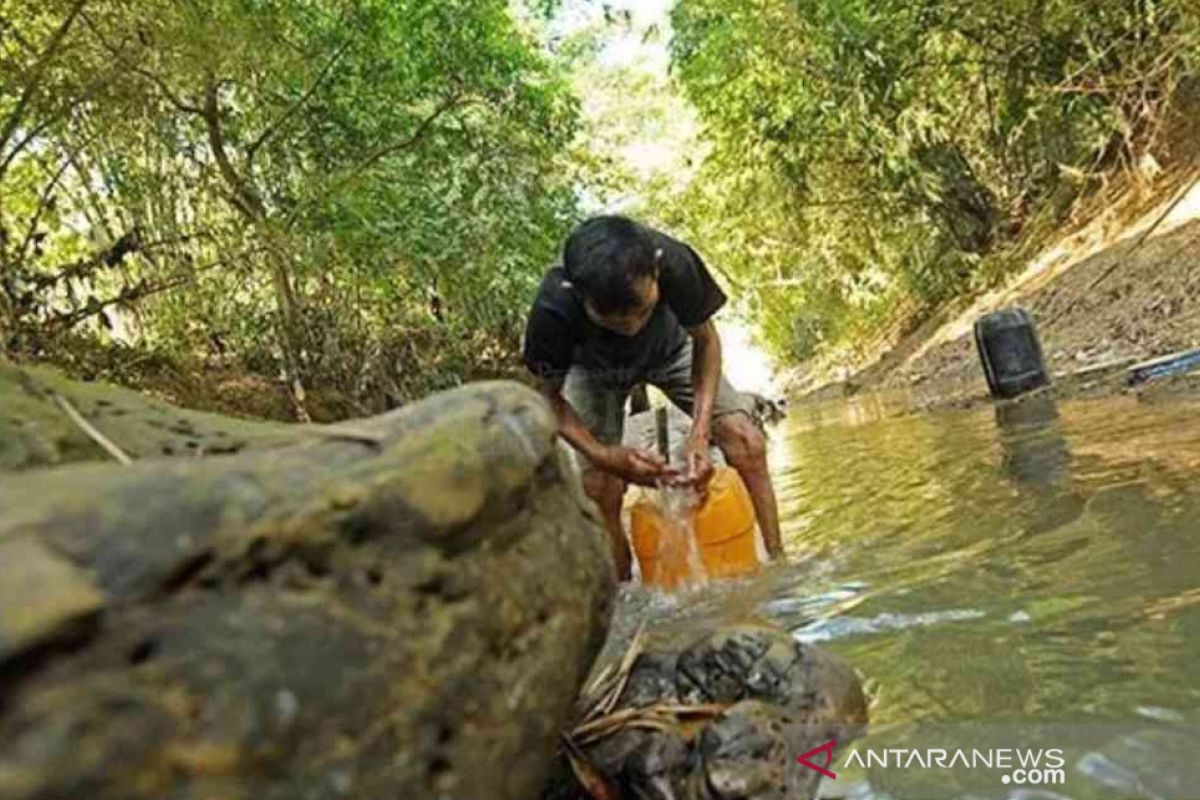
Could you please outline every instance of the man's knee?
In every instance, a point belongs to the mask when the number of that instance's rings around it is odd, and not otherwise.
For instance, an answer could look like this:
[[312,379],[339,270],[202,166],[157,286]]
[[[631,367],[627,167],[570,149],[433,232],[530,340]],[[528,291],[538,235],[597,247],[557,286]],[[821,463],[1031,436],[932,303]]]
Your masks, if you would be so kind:
[[625,481],[613,475],[594,469],[589,469],[584,472],[582,476],[584,491],[603,511],[619,511],[626,487]]
[[745,413],[730,413],[716,420],[714,428],[718,444],[731,466],[737,469],[760,469],[765,468],[766,444],[763,432]]

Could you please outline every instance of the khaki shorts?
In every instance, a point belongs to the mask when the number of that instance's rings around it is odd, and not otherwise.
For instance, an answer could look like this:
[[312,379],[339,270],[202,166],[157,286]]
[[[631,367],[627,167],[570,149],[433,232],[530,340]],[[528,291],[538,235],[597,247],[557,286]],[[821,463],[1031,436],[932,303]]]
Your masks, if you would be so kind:
[[[675,359],[638,377],[622,370],[590,370],[573,366],[566,377],[563,393],[565,398],[596,438],[604,444],[619,444],[623,438],[626,400],[634,385],[645,382],[661,390],[681,411],[690,416],[693,408],[692,343],[690,338]],[[739,411],[754,419],[754,402],[752,398],[734,389],[722,373],[714,400],[713,419]]]

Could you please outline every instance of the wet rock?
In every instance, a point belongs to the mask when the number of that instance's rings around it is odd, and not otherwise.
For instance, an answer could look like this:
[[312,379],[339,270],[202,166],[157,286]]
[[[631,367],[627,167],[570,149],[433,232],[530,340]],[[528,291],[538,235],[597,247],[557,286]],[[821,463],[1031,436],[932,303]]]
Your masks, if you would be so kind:
[[[866,702],[857,676],[842,659],[794,640],[784,631],[764,627],[736,626],[719,630],[676,653],[650,652],[638,656],[614,711],[657,706],[725,706],[722,712],[699,722],[663,729],[630,726],[582,747],[585,756],[623,796],[660,800],[777,800],[814,797],[821,775],[796,763],[796,756],[830,740],[849,741],[867,721]],[[546,796],[555,800],[587,798],[564,767]]]
[[218,458],[76,465],[9,475],[0,483],[0,777],[0,797],[10,800],[85,798],[91,800],[384,797],[529,799],[543,786],[558,736],[607,628],[615,582],[602,533],[563,456],[552,414],[537,395],[515,384],[481,384],[446,393],[358,425],[362,438],[323,437],[303,444]]

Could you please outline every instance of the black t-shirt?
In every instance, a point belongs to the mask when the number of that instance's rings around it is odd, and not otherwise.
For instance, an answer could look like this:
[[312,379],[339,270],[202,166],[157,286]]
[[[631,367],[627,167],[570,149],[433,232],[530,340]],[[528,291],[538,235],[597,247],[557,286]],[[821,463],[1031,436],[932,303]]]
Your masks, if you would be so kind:
[[547,270],[531,309],[525,330],[524,359],[527,368],[536,375],[550,379],[561,379],[572,365],[593,369],[610,369],[638,377],[669,362],[685,344],[688,336],[686,329],[705,323],[725,302],[726,298],[697,253],[690,246],[658,232],[653,232],[656,247],[662,250],[658,283],[661,297],[646,325],[634,337],[624,336],[599,326],[588,317],[579,293],[571,286],[561,266]]

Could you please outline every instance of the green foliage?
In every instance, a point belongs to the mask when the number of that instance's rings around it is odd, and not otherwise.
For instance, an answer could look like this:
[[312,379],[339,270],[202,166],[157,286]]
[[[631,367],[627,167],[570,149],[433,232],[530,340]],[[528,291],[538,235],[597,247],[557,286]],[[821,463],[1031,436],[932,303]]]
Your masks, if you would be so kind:
[[393,404],[427,389],[498,368],[515,349],[528,296],[575,213],[574,193],[561,160],[578,127],[578,106],[565,80],[517,24],[504,0],[183,0],[89,0],[0,0],[0,297],[0,332],[12,347],[29,347],[62,330],[85,328],[182,355],[240,360],[256,370],[346,391],[370,408]]
[[584,29],[541,44],[555,17],[587,0],[205,0],[0,0],[0,340],[8,351],[40,352],[68,333],[261,373],[291,384],[340,392],[371,411],[466,378],[511,371],[529,296],[582,205],[618,205],[688,237],[703,251],[776,351],[800,360],[832,342],[860,340],[901,313],[919,314],[968,288],[1001,279],[1022,233],[1044,228],[1104,171],[1164,154],[1164,119],[1181,80],[1195,73],[1200,30],[1191,0],[1002,0],[987,4],[957,0],[677,0],[671,17],[673,74],[690,107],[651,64],[598,69],[606,36],[665,37],[665,28],[607,6]]
[[686,97],[698,108],[715,148],[688,196],[674,200],[674,216],[744,287],[750,308],[777,350],[802,359],[824,341],[860,335],[865,321],[887,319],[897,304],[925,310],[972,285],[1021,233],[1033,214],[1087,187],[1099,170],[1131,165],[1145,152],[1163,153],[1162,122],[1180,79],[1194,72],[1200,49],[1196,9],[1184,0],[1001,0],[989,4],[959,0],[678,0],[672,13],[674,66]]

